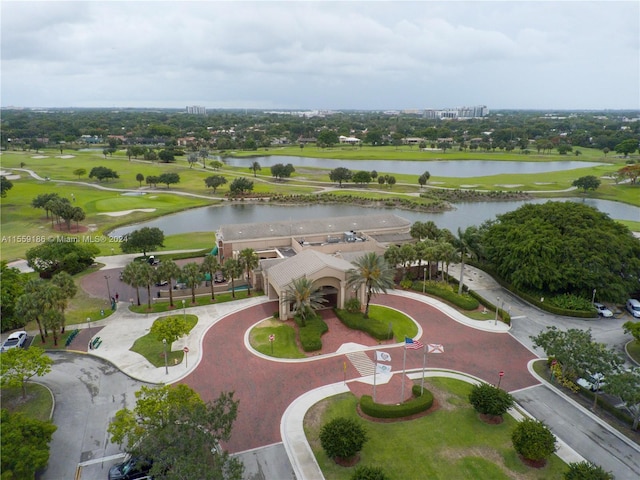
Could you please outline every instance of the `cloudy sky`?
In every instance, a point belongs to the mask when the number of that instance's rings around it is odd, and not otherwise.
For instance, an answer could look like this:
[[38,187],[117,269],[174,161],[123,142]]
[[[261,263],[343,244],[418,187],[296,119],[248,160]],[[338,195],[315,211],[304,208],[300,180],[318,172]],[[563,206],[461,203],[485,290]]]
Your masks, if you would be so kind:
[[491,109],[640,109],[640,1],[613,1],[375,1],[230,1],[1,1],[1,105],[33,107],[181,107],[200,104],[209,108],[305,109],[415,109],[486,105]]

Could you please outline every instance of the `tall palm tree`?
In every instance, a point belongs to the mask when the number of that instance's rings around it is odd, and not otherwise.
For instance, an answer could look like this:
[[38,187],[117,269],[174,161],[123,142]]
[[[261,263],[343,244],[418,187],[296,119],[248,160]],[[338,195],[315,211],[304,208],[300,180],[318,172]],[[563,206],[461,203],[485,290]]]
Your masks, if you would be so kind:
[[393,288],[394,271],[383,257],[373,252],[369,252],[354,261],[355,268],[351,269],[347,272],[347,286],[357,289],[365,285],[366,303],[364,317],[368,319],[370,301],[372,296],[381,292],[386,293],[388,289]]
[[328,300],[324,298],[319,287],[314,286],[312,281],[305,276],[293,280],[288,286],[284,293],[283,301],[289,304],[293,304],[293,313],[300,318],[303,327],[306,323],[306,319],[322,306]]
[[179,277],[181,270],[179,266],[172,260],[164,260],[159,265],[156,270],[156,280],[161,281],[167,281],[169,287],[170,307],[174,307],[173,298],[173,284],[172,280]]
[[76,286],[72,276],[66,272],[62,271],[53,276],[52,283],[60,288],[63,297],[61,304],[61,314],[63,312],[61,329],[61,333],[64,333],[65,329],[65,321],[64,312],[68,305],[68,301],[76,295],[77,291],[77,286]]
[[137,304],[139,307],[141,303],[140,300],[139,287],[143,286],[142,279],[141,271],[143,262],[133,261],[127,264],[122,272],[122,281],[126,284],[136,289]]
[[257,267],[259,263],[259,259],[254,249],[250,248],[246,248],[241,250],[239,254],[239,260],[246,272],[247,284],[247,295],[250,296],[250,275],[251,271]]
[[58,329],[64,325],[64,315],[60,310],[52,309],[46,311],[43,317],[43,321],[48,328],[52,331],[52,334],[55,347],[58,345]]
[[259,162],[255,161],[254,161],[251,166],[250,168],[253,172],[254,173],[254,177],[256,177],[256,171],[257,171],[261,170],[261,166]]
[[231,281],[232,297],[235,298],[235,284],[234,280],[238,277],[243,274],[243,266],[238,260],[231,258],[228,259],[226,259],[222,267],[226,277],[232,280]]
[[214,280],[216,272],[220,270],[221,266],[216,256],[209,254],[204,257],[204,259],[200,267],[201,271],[210,275],[211,297],[212,300],[215,300],[214,287]]
[[189,288],[191,289],[192,303],[196,303],[195,294],[195,290],[201,283],[203,279],[203,275],[198,264],[194,262],[185,264],[182,268],[181,273],[182,279]]
[[27,323],[32,320],[36,321],[38,326],[42,343],[45,343],[45,339],[46,337],[41,316],[44,312],[43,307],[35,294],[43,284],[43,281],[39,279],[30,279],[25,286],[25,293],[18,298],[16,304],[16,317],[22,318]]
[[465,262],[467,255],[472,254],[477,245],[479,234],[477,226],[469,226],[463,232],[459,227],[455,245],[460,255],[460,273],[458,294],[462,294],[463,286],[463,278]]
[[148,299],[148,309],[151,310],[151,288],[155,281],[156,275],[156,271],[149,263],[145,262],[137,262],[141,264],[139,272],[139,277],[140,285],[147,287]]

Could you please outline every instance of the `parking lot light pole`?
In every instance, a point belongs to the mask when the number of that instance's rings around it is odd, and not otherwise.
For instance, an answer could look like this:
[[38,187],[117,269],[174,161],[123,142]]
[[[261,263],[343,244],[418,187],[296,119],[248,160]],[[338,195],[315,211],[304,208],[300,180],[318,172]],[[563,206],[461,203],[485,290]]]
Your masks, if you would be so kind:
[[596,302],[595,301],[596,290],[594,287],[592,295],[592,304]]
[[112,299],[110,291],[110,287],[109,282],[110,277],[109,275],[105,275],[104,278],[105,278],[108,292],[108,299],[111,304],[111,299]]
[[183,318],[186,322],[186,302],[183,298],[182,302],[183,310]]
[[500,297],[497,297],[496,302],[495,309],[496,307],[495,316],[495,320],[494,325],[496,325],[497,327],[498,315],[499,307]]
[[423,274],[423,294],[425,293],[426,281],[426,279],[427,267],[424,267]]
[[165,370],[167,376],[168,374],[168,368],[167,349],[167,343],[166,339],[164,339],[162,340],[163,344],[164,354],[165,366]]

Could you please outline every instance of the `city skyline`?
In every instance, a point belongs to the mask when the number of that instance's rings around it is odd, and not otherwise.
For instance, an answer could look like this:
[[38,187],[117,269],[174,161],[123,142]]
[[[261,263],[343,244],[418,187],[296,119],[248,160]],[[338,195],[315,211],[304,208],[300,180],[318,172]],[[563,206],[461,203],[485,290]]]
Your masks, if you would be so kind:
[[1,106],[56,108],[184,108],[195,104],[211,109],[304,110],[421,110],[486,105],[492,110],[634,110],[640,108],[640,3],[632,1],[564,1],[531,2],[519,1],[312,2],[292,1],[227,2],[17,1],[2,1]]

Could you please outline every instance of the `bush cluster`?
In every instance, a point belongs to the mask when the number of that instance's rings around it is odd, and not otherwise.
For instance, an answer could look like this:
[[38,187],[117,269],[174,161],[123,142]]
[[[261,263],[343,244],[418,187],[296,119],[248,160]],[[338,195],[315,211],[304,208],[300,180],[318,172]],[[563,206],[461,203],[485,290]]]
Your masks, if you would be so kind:
[[[465,310],[475,310],[480,305],[477,299],[468,294],[459,295],[451,286],[442,282],[431,281],[427,281],[425,285],[425,292],[431,295],[437,296],[454,305]],[[422,291],[422,281],[414,282],[413,289],[417,291]]]
[[296,323],[298,323],[299,340],[304,351],[309,352],[320,350],[322,349],[322,343],[321,336],[328,331],[328,326],[321,317],[317,316],[311,318],[307,318],[305,326],[300,326],[299,319],[296,318]]
[[532,195],[521,191],[483,191],[468,189],[457,189],[453,190],[437,189],[432,189],[419,195],[423,198],[434,199],[454,203],[459,202],[488,201],[523,200],[532,198]]
[[367,439],[367,433],[364,427],[358,422],[352,419],[343,417],[339,417],[329,422],[322,427],[319,436],[322,448],[329,458],[340,458],[347,459],[351,458],[363,449],[362,448]]
[[469,396],[469,400],[474,409],[481,414],[496,416],[502,416],[506,411],[514,405],[514,399],[510,394],[503,390],[486,383],[481,383],[473,386]]
[[349,328],[362,331],[370,335],[377,340],[384,340],[389,339],[389,329],[388,324],[378,319],[372,318],[365,319],[363,314],[360,312],[352,313],[348,311],[336,309],[335,312],[338,318]]
[[360,400],[360,407],[363,413],[375,418],[402,418],[426,411],[433,405],[434,398],[432,393],[428,389],[421,390],[420,385],[414,385],[411,390],[415,398],[398,405],[392,405],[375,403],[370,395],[363,395]]

